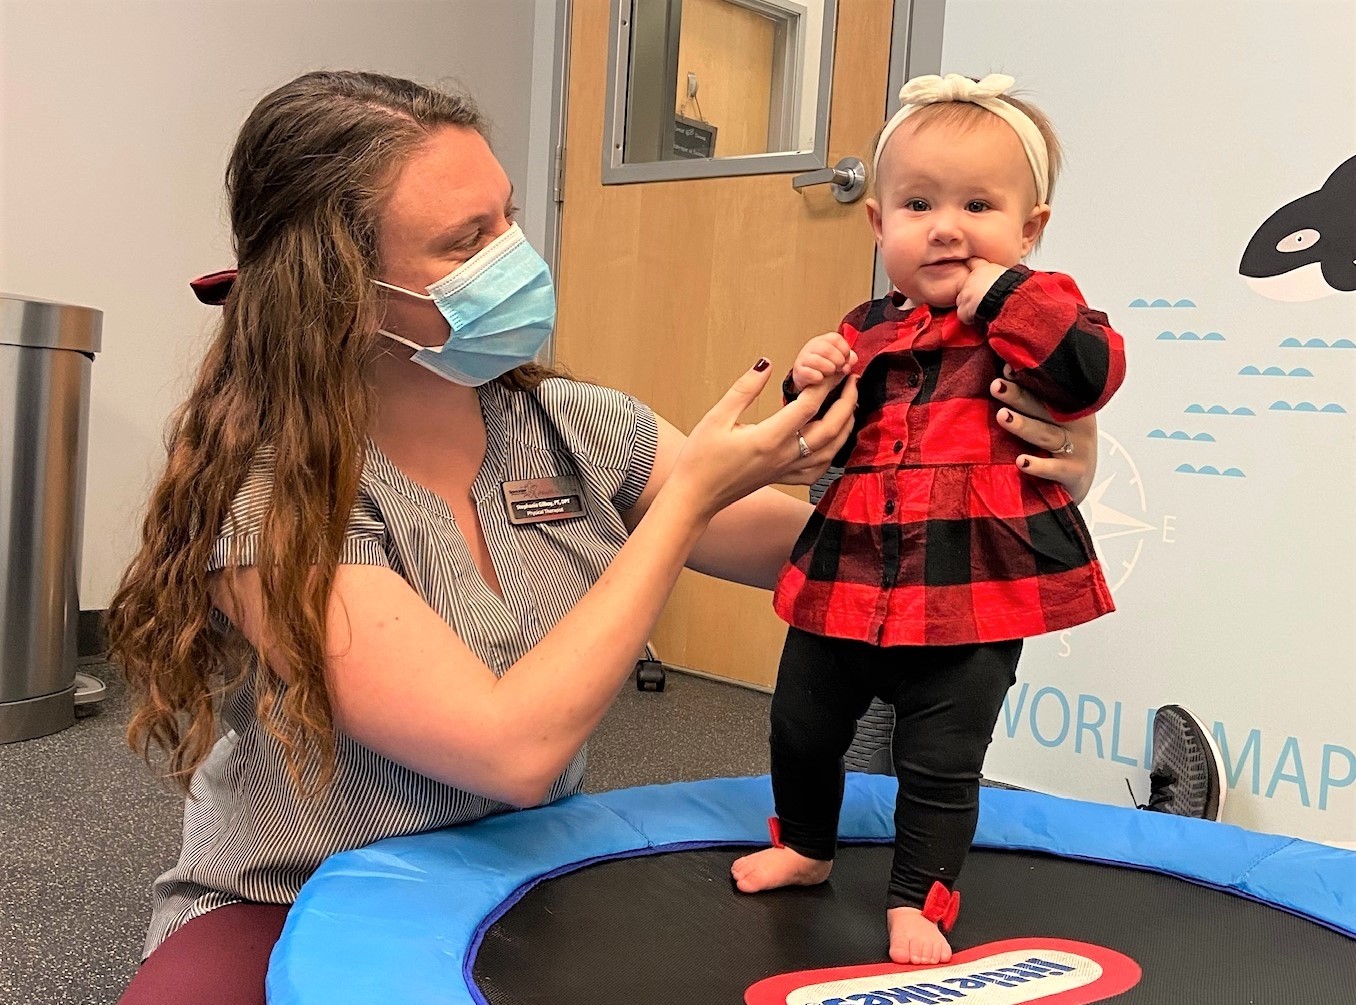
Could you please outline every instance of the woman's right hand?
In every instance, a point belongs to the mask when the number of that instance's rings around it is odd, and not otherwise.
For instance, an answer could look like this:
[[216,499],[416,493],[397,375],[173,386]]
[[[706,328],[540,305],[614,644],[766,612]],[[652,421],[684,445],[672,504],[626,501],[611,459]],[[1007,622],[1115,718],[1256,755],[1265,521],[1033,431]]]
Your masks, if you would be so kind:
[[1090,491],[1097,464],[1098,431],[1095,414],[1059,424],[1036,397],[1016,383],[1011,367],[1005,364],[1004,379],[993,380],[990,389],[991,395],[1007,407],[998,409],[995,418],[1002,427],[1041,450],[1041,453],[1019,455],[1015,462],[1026,475],[1060,483],[1075,502],[1082,502]]
[[[772,369],[764,358],[744,373],[690,432],[667,481],[670,492],[685,492],[700,515],[707,519],[741,497],[769,484],[814,484],[851,433],[857,397],[857,377],[851,376],[842,382],[839,398],[819,417],[815,418],[835,385],[825,382],[807,389],[792,402],[759,423],[745,424],[738,421],[765,388]],[[801,437],[809,452],[802,455]]]

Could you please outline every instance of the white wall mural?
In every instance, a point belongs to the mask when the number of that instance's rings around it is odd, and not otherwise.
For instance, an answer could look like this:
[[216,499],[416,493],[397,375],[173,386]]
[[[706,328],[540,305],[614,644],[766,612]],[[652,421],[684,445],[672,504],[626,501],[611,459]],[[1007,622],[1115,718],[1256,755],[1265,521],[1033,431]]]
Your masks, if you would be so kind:
[[1152,710],[1168,702],[1184,703],[1210,724],[1223,750],[1229,789],[1226,822],[1356,847],[1356,274],[1356,64],[1350,59],[1356,4],[1323,0],[1162,2],[947,0],[942,72],[1010,72],[1029,96],[1050,113],[1069,155],[1043,248],[1031,264],[1070,273],[1127,338],[1128,382],[1101,418],[1101,455],[1096,483],[1083,508],[1119,607],[1117,614],[1074,630],[1030,641],[1000,721],[986,771],[993,777],[1102,802],[1129,802],[1125,780],[1145,799]]

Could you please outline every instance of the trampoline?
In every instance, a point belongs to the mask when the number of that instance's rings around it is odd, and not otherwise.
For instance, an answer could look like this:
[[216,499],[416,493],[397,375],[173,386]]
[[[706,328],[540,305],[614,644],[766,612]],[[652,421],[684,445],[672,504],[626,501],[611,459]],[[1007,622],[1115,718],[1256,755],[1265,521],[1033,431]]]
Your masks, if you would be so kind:
[[744,1002],[765,1005],[890,1005],[908,1001],[1188,1003],[1320,1003],[1356,1001],[1356,853],[1219,824],[1010,790],[982,789],[979,830],[960,885],[966,903],[951,938],[957,957],[938,969],[887,965],[882,905],[891,849],[894,778],[849,773],[840,830],[845,842],[828,885],[745,896],[732,890],[729,863],[747,847],[764,845],[772,795],[767,777],[671,784],[571,798],[550,806],[421,835],[390,839],[328,859],[301,891],[271,960],[268,1000],[280,1003],[443,1003],[589,1005]]

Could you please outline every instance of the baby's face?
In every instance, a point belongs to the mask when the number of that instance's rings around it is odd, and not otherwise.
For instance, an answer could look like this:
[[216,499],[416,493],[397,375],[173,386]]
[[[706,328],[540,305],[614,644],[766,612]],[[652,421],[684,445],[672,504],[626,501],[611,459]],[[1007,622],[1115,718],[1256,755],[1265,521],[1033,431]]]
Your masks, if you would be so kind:
[[1005,122],[993,115],[970,124],[926,123],[920,128],[908,120],[894,132],[881,155],[876,198],[868,201],[868,210],[889,279],[912,303],[952,307],[970,272],[967,261],[976,257],[1004,267],[1014,266],[1031,250],[1048,216],[1048,207],[1037,205],[1033,174],[1018,137]]

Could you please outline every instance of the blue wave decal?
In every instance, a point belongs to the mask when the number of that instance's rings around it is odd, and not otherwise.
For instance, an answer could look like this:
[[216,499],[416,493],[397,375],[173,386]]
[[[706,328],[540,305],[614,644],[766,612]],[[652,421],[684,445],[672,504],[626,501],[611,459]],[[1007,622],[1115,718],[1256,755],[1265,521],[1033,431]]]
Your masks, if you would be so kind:
[[1204,432],[1193,435],[1181,430],[1176,430],[1170,433],[1157,428],[1147,434],[1148,438],[1182,441],[1215,442],[1215,438],[1211,434]]
[[1297,378],[1304,377],[1313,377],[1313,373],[1306,368],[1300,367],[1287,371],[1280,367],[1274,366],[1269,366],[1264,369],[1260,369],[1253,365],[1246,365],[1238,371],[1239,376],[1246,376],[1293,377]]
[[1344,414],[1348,411],[1338,403],[1330,403],[1320,406],[1308,401],[1302,401],[1292,404],[1283,400],[1277,400],[1270,406],[1270,410],[1312,413],[1325,413]]
[[1156,340],[1167,341],[1210,342],[1223,342],[1227,340],[1220,332],[1209,332],[1202,335],[1192,331],[1185,331],[1179,334],[1166,330],[1161,332],[1156,336]]
[[1221,471],[1212,465],[1204,465],[1199,468],[1183,463],[1174,470],[1180,473],[1242,478],[1247,476],[1238,468],[1232,466]]
[[1289,348],[1322,348],[1345,349],[1356,349],[1356,342],[1348,338],[1340,338],[1330,343],[1320,338],[1311,338],[1302,342],[1296,337],[1287,337],[1278,345]]
[[1193,308],[1197,306],[1194,302],[1188,299],[1179,299],[1174,303],[1162,298],[1155,298],[1151,303],[1143,298],[1136,298],[1127,305],[1132,308]]
[[1239,406],[1231,411],[1225,406],[1216,404],[1208,407],[1193,403],[1185,408],[1185,413],[1196,414],[1227,415],[1244,416],[1252,416],[1256,414],[1253,410],[1245,406]]

